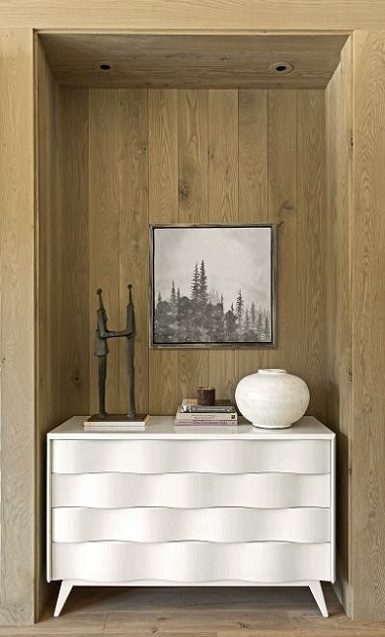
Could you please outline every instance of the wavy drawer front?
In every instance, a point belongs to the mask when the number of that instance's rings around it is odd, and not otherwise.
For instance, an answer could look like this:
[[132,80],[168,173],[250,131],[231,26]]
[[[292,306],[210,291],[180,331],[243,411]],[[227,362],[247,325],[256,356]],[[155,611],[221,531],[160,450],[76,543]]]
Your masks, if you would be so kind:
[[54,440],[52,447],[52,472],[58,473],[119,472],[146,473],[189,472],[235,473],[273,471],[277,472],[326,473],[330,471],[330,443],[326,440],[303,440],[289,441],[285,440],[263,441],[246,440],[238,441],[216,440],[127,440]]
[[231,580],[253,582],[277,582],[311,580],[330,580],[330,544],[297,544],[264,542],[240,544],[212,544],[196,542],[182,542],[158,544],[145,544],[110,542],[92,542],[76,544],[54,543],[52,547],[52,559],[53,579],[70,579],[103,582],[127,582],[131,580],[160,581],[191,583]]
[[301,509],[256,509],[234,508],[188,509],[145,508],[123,509],[102,509],[61,508],[52,510],[52,539],[56,542],[125,541],[148,543],[180,541],[234,542],[269,541],[281,541],[311,543],[330,542],[330,515],[328,509],[305,508]]
[[244,474],[200,474],[196,473],[160,474],[88,473],[90,474],[52,474],[52,506],[59,507],[74,506],[104,508],[113,508],[141,506],[199,508],[221,506],[230,506],[268,508],[308,507],[330,507],[330,474],[296,474],[274,473]]

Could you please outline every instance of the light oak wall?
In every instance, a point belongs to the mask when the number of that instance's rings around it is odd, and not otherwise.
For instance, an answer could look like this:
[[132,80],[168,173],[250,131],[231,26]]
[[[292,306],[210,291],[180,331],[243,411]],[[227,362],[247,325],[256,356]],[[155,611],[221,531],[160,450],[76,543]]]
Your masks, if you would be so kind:
[[327,320],[327,363],[326,367],[327,411],[327,423],[337,434],[337,554],[338,592],[348,613],[352,612],[352,590],[351,586],[352,550],[351,496],[352,490],[351,470],[352,454],[352,248],[352,223],[353,219],[352,202],[353,134],[353,93],[352,43],[349,39],[342,52],[340,64],[326,90],[326,145],[327,187],[326,230]]
[[1,498],[0,595],[0,623],[7,624],[28,623],[34,620],[35,600],[34,578],[35,572],[35,420],[34,408],[35,392],[35,341],[34,306],[35,292],[34,269],[34,202],[33,39],[31,31],[21,29],[17,31],[0,29],[0,233],[0,444]]
[[242,30],[247,31],[252,29],[271,30],[334,30],[375,29],[385,21],[385,6],[382,0],[356,0],[348,3],[344,0],[292,0],[289,12],[287,8],[287,0],[234,0],[186,0],[182,3],[177,3],[173,0],[132,0],[128,3],[117,0],[109,0],[108,5],[102,0],[67,0],[54,3],[43,2],[39,0],[13,0],[0,4],[0,23],[9,28],[29,27],[44,29],[97,29],[101,30],[114,29],[173,31],[181,29],[193,31],[202,30]]
[[352,278],[353,352],[352,463],[351,529],[352,537],[351,553],[352,557],[351,580],[353,591],[353,616],[384,620],[385,614],[385,554],[384,550],[385,526],[385,396],[383,380],[385,376],[385,185],[384,175],[385,155],[385,57],[384,53],[385,31],[355,33],[353,37],[354,166],[353,170],[354,188],[353,200],[354,216],[352,230],[352,252],[354,256]]
[[[322,417],[326,414],[325,380],[326,312],[325,264],[323,251],[325,214],[324,91],[197,90],[91,89],[88,95],[89,123],[89,306],[91,412],[97,408],[96,381],[97,376],[93,345],[97,286],[103,288],[111,326],[124,325],[128,282],[133,282],[137,319],[136,367],[137,373],[137,402],[140,410],[152,413],[173,413],[182,396],[192,395],[199,384],[214,384],[219,397],[232,397],[238,379],[262,366],[279,366],[305,377],[313,394],[309,412]],[[278,224],[278,346],[274,349],[173,351],[148,350],[148,223],[247,223],[270,222]],[[109,362],[107,398],[109,410],[125,410],[126,391],[123,344],[112,343]],[[63,91],[68,109],[79,94],[75,91]],[[80,138],[82,131],[72,129],[70,122],[65,135]],[[83,108],[88,109],[85,91],[82,95]],[[87,133],[84,129],[82,143],[86,143]]]
[[35,57],[37,84],[36,89],[36,150],[39,168],[36,189],[37,198],[36,261],[36,414],[37,527],[36,572],[39,583],[36,602],[38,612],[44,608],[48,592],[45,571],[45,507],[46,433],[65,419],[75,413],[87,413],[89,404],[88,343],[88,306],[84,301],[88,295],[88,180],[84,176],[85,158],[88,158],[88,109],[82,109],[84,91],[77,90],[70,94],[60,90],[46,61],[40,42],[35,40]]

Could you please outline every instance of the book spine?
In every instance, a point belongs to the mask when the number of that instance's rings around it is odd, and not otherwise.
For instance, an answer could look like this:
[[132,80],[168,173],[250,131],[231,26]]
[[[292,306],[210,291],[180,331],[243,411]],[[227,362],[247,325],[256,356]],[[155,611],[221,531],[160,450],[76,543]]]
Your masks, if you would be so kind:
[[179,412],[176,416],[176,420],[184,419],[182,420],[191,422],[198,421],[229,421],[233,422],[237,420],[237,414],[233,412],[234,413],[189,413]]
[[201,426],[210,427],[222,426],[231,427],[237,426],[237,420],[227,420],[221,421],[217,420],[213,421],[209,421],[205,420],[203,421],[193,420],[195,421],[187,420],[178,420],[175,422],[175,426],[179,426],[192,427],[197,426],[197,427]]

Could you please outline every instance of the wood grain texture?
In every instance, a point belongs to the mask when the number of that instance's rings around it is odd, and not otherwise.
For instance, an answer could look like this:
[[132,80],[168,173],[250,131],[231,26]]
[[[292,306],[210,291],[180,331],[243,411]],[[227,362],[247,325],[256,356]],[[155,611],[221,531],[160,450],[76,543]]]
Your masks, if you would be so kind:
[[268,116],[269,182],[269,221],[277,225],[277,318],[276,322],[277,340],[277,348],[268,351],[269,368],[284,368],[291,372],[296,373],[298,365],[297,341],[299,336],[298,325],[297,235],[297,143],[297,91],[269,91]]
[[326,297],[324,253],[325,233],[325,130],[324,93],[320,91],[297,91],[297,272],[298,290],[297,327],[298,331],[297,352],[298,374],[305,378],[309,386],[311,398],[309,409],[311,413],[321,418],[326,417],[326,404],[323,389],[325,373],[326,313]]
[[[149,223],[173,223],[178,221],[178,95],[176,90],[149,90]],[[150,350],[149,357],[149,411],[153,414],[159,413],[170,414],[175,413],[178,403],[178,351]]]
[[180,29],[194,31],[202,29],[209,30],[249,30],[253,29],[332,30],[375,29],[381,21],[385,21],[385,8],[381,0],[356,0],[347,7],[345,0],[316,0],[310,3],[306,0],[293,0],[288,12],[286,0],[220,0],[212,0],[208,5],[206,0],[187,0],[178,6],[171,0],[151,0],[145,4],[140,0],[131,0],[129,7],[121,0],[109,0],[108,11],[103,0],[68,0],[64,3],[43,3],[39,0],[12,0],[0,7],[0,19],[4,27],[12,27],[97,29],[166,30]]
[[[180,90],[178,94],[178,162],[179,223],[209,223],[208,179],[208,91],[200,90]],[[179,377],[179,400],[188,397],[195,397],[197,386],[209,386],[209,354],[207,350],[179,350],[178,355]]]
[[385,508],[384,425],[385,397],[382,381],[385,371],[384,342],[385,302],[385,219],[383,206],[385,191],[383,168],[385,160],[385,76],[384,31],[354,34],[353,43],[354,66],[353,87],[354,131],[354,182],[353,205],[354,215],[352,247],[354,257],[353,272],[353,381],[352,510],[351,514],[353,563],[351,580],[353,591],[353,617],[383,618],[385,614],[385,556],[384,549]]
[[0,136],[1,142],[0,165],[1,182],[0,195],[0,368],[1,471],[0,622],[6,624],[31,623],[35,615],[35,473],[36,469],[35,450],[35,351],[34,298],[35,290],[34,267],[35,252],[34,241],[34,148],[33,35],[30,30],[9,31],[0,29]]
[[[58,272],[55,266],[55,258],[57,247],[52,229],[60,216],[60,196],[58,192],[58,158],[56,152],[58,146],[59,90],[48,65],[40,41],[35,41],[35,65],[38,82],[36,89],[37,118],[36,122],[37,144],[37,159],[39,167],[36,200],[38,217],[36,245],[38,260],[36,295],[36,308],[38,324],[36,335],[37,358],[36,367],[37,391],[36,395],[37,431],[38,438],[36,464],[37,500],[36,521],[37,535],[43,537],[45,510],[45,456],[46,434],[49,429],[57,424],[55,420],[55,411],[59,406],[55,404],[55,400],[62,401],[55,391],[57,384],[57,368],[54,364],[53,352],[54,336],[54,329],[57,325],[56,294]],[[45,575],[45,542],[37,545],[36,565],[38,585],[36,604],[36,608],[42,611],[47,602],[48,590]]]
[[[313,34],[205,35],[168,35],[122,34],[42,33],[40,37],[44,43],[51,66],[60,83],[71,86],[101,87],[204,88],[324,88],[338,64],[340,51],[346,39],[345,34]],[[286,74],[275,71],[274,64],[286,61],[292,65],[292,71]],[[101,70],[99,65],[107,61],[111,68],[108,72]]]
[[40,623],[30,627],[0,627],[0,635],[8,637],[35,635],[55,635],[64,634],[74,637],[89,635],[99,637],[103,635],[132,637],[157,635],[164,637],[219,637],[295,637],[299,634],[303,637],[312,637],[316,634],[326,637],[384,637],[384,623],[378,622],[352,621],[345,615],[334,594],[331,586],[326,584],[324,590],[330,614],[328,621],[321,617],[309,590],[304,587],[292,588],[219,587],[207,588],[116,588],[111,587],[99,588],[77,587],[72,591],[63,614],[58,618],[52,618],[53,602],[48,605]]
[[53,602],[48,605],[40,623],[30,627],[0,627],[0,635],[8,637],[32,635],[58,635],[64,634],[74,637],[89,635],[99,637],[103,635],[131,637],[149,637],[154,634],[164,637],[240,637],[295,637],[299,634],[304,637],[322,636],[327,637],[383,637],[385,632],[383,623],[378,622],[352,621],[345,615],[334,594],[331,586],[326,584],[324,590],[330,615],[327,621],[321,617],[309,590],[304,587],[285,588],[223,587],[204,588],[120,588],[106,587],[97,588],[77,587],[72,591],[63,614],[58,618],[52,618]]
[[[234,90],[209,90],[209,163],[208,167],[209,181],[209,219],[210,223],[232,224],[238,222],[238,92]],[[237,382],[237,353],[233,350],[210,350],[209,355],[209,383],[216,388],[216,398],[221,399],[234,399],[234,393]]]
[[[127,284],[132,283],[135,309],[136,332],[135,345],[135,376],[136,408],[139,413],[148,413],[148,334],[149,326],[148,303],[148,256],[149,244],[148,221],[148,119],[147,104],[148,92],[144,88],[132,91],[121,90],[118,95],[119,103],[119,140],[120,148],[119,171],[119,260],[120,298],[120,325],[125,326],[128,295]],[[126,360],[126,339],[119,339],[119,410],[123,412],[127,410],[128,400],[127,364]]]
[[[141,405],[146,406],[146,391],[149,395],[149,408],[152,413],[173,413],[180,399],[193,394],[200,383],[216,385],[219,397],[232,397],[238,379],[260,367],[283,366],[294,372],[299,371],[311,382],[315,404],[324,404],[324,388],[306,367],[307,352],[319,347],[324,337],[322,323],[314,324],[314,306],[303,303],[299,309],[299,288],[297,266],[297,148],[297,95],[295,91],[171,90],[121,89],[118,93],[118,107],[108,111],[112,134],[120,137],[119,181],[115,183],[119,205],[119,229],[116,213],[110,220],[110,243],[117,247],[110,263],[107,257],[104,266],[111,276],[117,266],[120,272],[120,323],[124,320],[125,280],[134,273],[141,293],[135,300],[142,336],[137,352],[137,372],[140,376]],[[147,293],[147,205],[150,222],[233,223],[283,222],[278,229],[278,343],[275,349],[226,350],[212,351],[197,350],[162,351],[146,349]],[[311,140],[313,135],[319,140],[320,129],[301,115],[301,122],[309,167],[298,178],[309,180],[298,185],[305,192],[312,187],[314,167],[318,166],[321,146]],[[111,162],[115,166],[117,151],[111,141],[104,140],[110,130],[102,104],[98,110],[90,109],[90,132],[97,132],[101,145],[106,144],[106,159],[111,152]],[[98,189],[102,189],[109,173],[98,170],[98,182],[91,176],[89,196],[100,204]],[[125,358],[122,348],[119,362],[120,410],[125,407]],[[314,218],[314,231],[304,202],[304,222],[311,240],[316,243],[321,220]],[[312,190],[314,216],[322,216],[322,184],[317,183],[317,188]],[[298,311],[306,330],[299,362],[297,351]],[[99,266],[95,260],[98,235],[93,234],[89,268],[94,272]],[[308,284],[319,291],[319,270],[309,267]],[[310,246],[298,268],[307,272],[312,255]],[[148,102],[148,160],[144,151],[146,134],[146,95]],[[102,92],[112,102],[115,88]],[[92,204],[90,210],[90,224],[96,224]],[[111,183],[107,183],[107,192],[111,192]],[[95,374],[91,380],[95,392]],[[90,92],[97,95],[99,88]]]
[[[90,379],[88,361],[90,352],[89,337],[90,307],[87,300],[89,281],[89,188],[87,176],[89,161],[89,124],[88,91],[84,89],[63,90],[59,97],[59,146],[58,169],[59,199],[57,203],[59,210],[50,228],[51,236],[50,247],[54,249],[53,285],[51,291],[51,298],[53,318],[53,347],[51,364],[54,377],[57,383],[53,400],[55,412],[55,424],[51,421],[50,428],[72,413],[85,413],[89,405]],[[51,209],[48,214],[55,215],[55,211]],[[57,366],[57,359],[62,362]]]
[[350,40],[344,47],[340,63],[326,91],[326,164],[327,170],[326,181],[327,193],[326,212],[325,272],[327,279],[327,320],[327,348],[326,369],[327,423],[337,432],[337,469],[339,478],[337,485],[337,587],[346,611],[351,615],[352,603],[350,570],[353,557],[350,552],[351,546],[351,473],[350,469],[352,440],[351,422],[352,414],[352,310],[351,306],[352,292],[351,282],[352,260],[351,242],[352,232],[352,170],[353,158],[352,135],[353,116],[352,109],[352,48]]
[[[38,229],[37,241],[38,261],[36,298],[37,322],[37,375],[38,389],[36,397],[38,448],[37,453],[37,483],[40,487],[37,493],[37,535],[42,538],[45,525],[45,489],[43,477],[45,473],[45,441],[47,432],[73,413],[87,413],[89,406],[89,368],[88,247],[88,179],[84,177],[88,171],[88,93],[85,89],[60,91],[54,79],[38,39],[35,47],[37,78],[37,156],[38,168],[37,201]],[[36,603],[40,610],[45,605],[48,592],[45,580],[45,567],[43,561],[44,547],[40,541],[38,545],[37,567],[41,600]]]
[[[89,95],[90,120],[89,127],[89,181],[90,197],[89,201],[90,211],[89,222],[90,244],[90,285],[89,289],[90,309],[90,373],[91,383],[90,400],[91,414],[98,410],[97,393],[97,361],[94,355],[94,335],[96,327],[96,310],[98,306],[96,291],[99,287],[103,289],[104,303],[108,313],[109,329],[120,329],[119,296],[120,292],[119,269],[119,146],[120,141],[118,91],[98,90],[90,90]],[[110,339],[108,343],[109,351],[106,390],[106,410],[114,413],[119,411],[119,347],[117,339]]]
[[[239,223],[269,223],[268,192],[269,188],[268,145],[268,91],[240,90],[238,94],[239,140],[239,202],[238,219]],[[237,375],[239,379],[261,368],[269,366],[268,359],[269,349],[249,349],[238,350],[237,363]]]

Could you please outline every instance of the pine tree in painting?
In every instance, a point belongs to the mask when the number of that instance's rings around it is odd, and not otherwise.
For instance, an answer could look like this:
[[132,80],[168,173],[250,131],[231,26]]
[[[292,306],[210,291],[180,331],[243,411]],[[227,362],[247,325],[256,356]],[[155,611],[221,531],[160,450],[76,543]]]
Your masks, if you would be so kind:
[[256,303],[252,302],[250,312],[251,329],[254,330],[255,330],[256,326],[256,309],[255,304]]
[[265,339],[266,341],[270,341],[271,339],[271,332],[269,316],[266,313],[265,317],[264,326]]
[[205,306],[208,301],[208,293],[207,278],[205,264],[204,260],[201,261],[199,276],[199,297],[201,304]]
[[223,294],[216,290],[212,289],[208,292],[208,280],[205,261],[201,260],[200,264],[196,263],[191,277],[190,297],[183,295],[179,287],[172,280],[168,301],[163,300],[159,291],[154,316],[154,326],[155,342],[161,343],[206,342],[224,343],[229,342],[269,342],[271,337],[270,322],[270,315],[268,311],[257,307],[254,301],[250,305],[246,305],[245,298],[240,288],[235,299],[230,305],[230,309],[225,310]]
[[177,298],[176,296],[175,283],[176,282],[172,281],[171,291],[170,296],[170,300],[171,304],[175,305],[176,303]]
[[258,340],[262,340],[264,328],[264,324],[261,312],[259,310],[258,315],[258,316],[256,324],[256,332],[257,334]]
[[240,289],[237,296],[236,305],[236,313],[238,328],[238,332],[239,336],[241,336],[242,328],[243,317],[244,307],[244,302],[241,289]]
[[194,302],[198,302],[199,300],[200,284],[200,275],[198,267],[198,262],[197,264],[196,262],[195,267],[193,274],[191,288],[191,300]]

